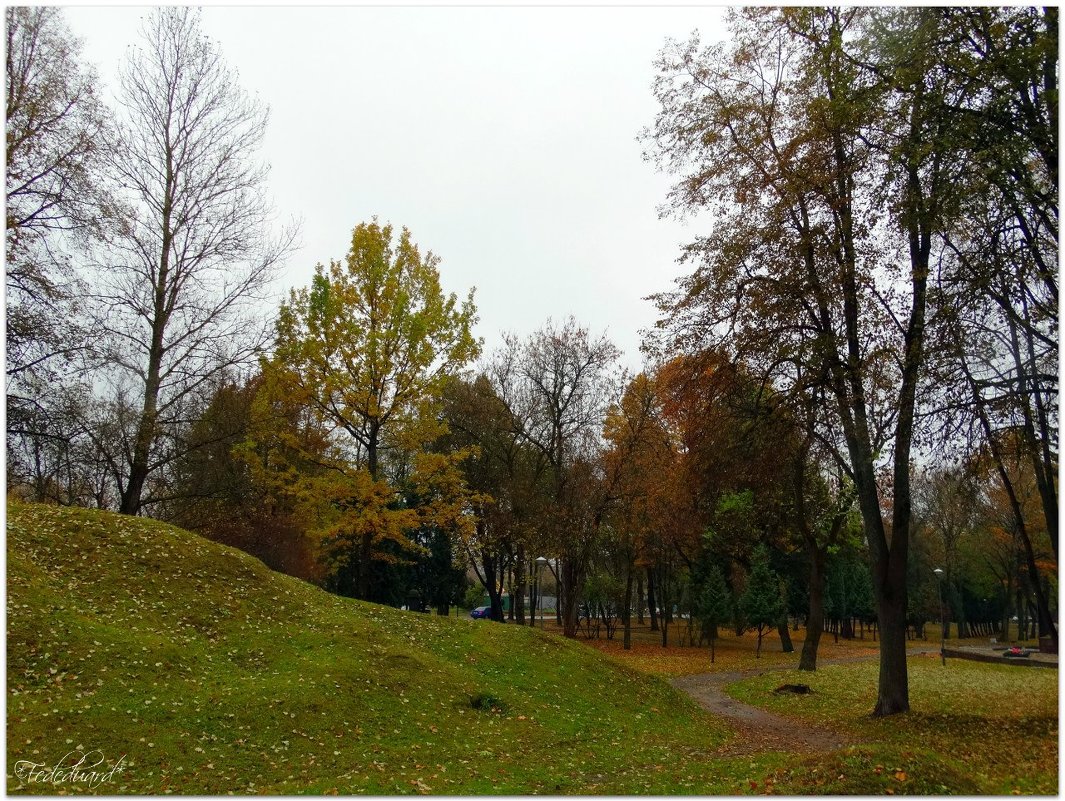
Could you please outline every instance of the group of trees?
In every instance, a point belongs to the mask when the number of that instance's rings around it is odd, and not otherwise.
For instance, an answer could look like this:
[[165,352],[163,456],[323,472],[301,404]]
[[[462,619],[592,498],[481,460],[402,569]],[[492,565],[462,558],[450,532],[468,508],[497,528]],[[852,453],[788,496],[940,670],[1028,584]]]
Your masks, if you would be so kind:
[[56,501],[113,507],[130,514],[158,509],[172,501],[176,464],[192,450],[189,425],[203,413],[214,391],[253,362],[271,332],[260,307],[279,264],[293,244],[294,228],[277,225],[264,191],[267,168],[254,159],[266,126],[267,110],[239,87],[215,44],[199,31],[198,13],[191,8],[157,10],[145,17],[142,43],[131,50],[121,78],[116,109],[100,100],[93,71],[79,61],[78,42],[70,36],[58,8],[7,8],[7,194],[6,249],[8,302],[8,484]]
[[469,566],[501,621],[506,591],[518,623],[544,559],[557,587],[559,621],[567,637],[586,625],[622,631],[626,648],[645,610],[665,646],[677,617],[713,647],[721,628],[773,630],[790,651],[789,621],[807,625],[800,666],[814,670],[822,630],[846,637],[871,626],[882,647],[878,715],[909,708],[904,641],[943,617],[964,633],[998,631],[1014,617],[1056,641],[1057,473],[1057,9],[747,9],[730,13],[729,42],[705,47],[695,38],[663,48],[654,92],[662,110],[644,137],[648,158],[678,178],[664,212],[709,215],[710,228],[683,252],[692,272],[655,300],[662,318],[647,338],[645,371],[626,375],[616,346],[569,318],[481,354],[474,303],[442,292],[437,257],[377,219],[355,226],[345,259],[318,266],[310,284],[271,307],[268,290],[297,233],[274,220],[257,155],[267,111],[241,89],[188,7],[151,11],[122,77],[119,107],[107,108],[56,8],[8,8],[7,21],[8,490],[36,499],[159,516],[251,551],[272,566],[368,601],[444,608],[462,598]]
[[[1056,641],[1056,629],[1036,558],[1035,530],[1045,529],[1056,561],[1057,305],[1057,10],[1028,8],[780,9],[748,9],[731,15],[729,43],[704,48],[696,38],[663,49],[655,91],[662,108],[646,138],[650,158],[679,178],[666,207],[677,214],[709,209],[715,217],[710,233],[688,246],[685,258],[696,266],[673,293],[658,298],[664,316],[659,347],[690,350],[717,344],[758,373],[808,424],[809,438],[853,488],[869,553],[881,640],[881,669],[876,713],[886,715],[909,708],[905,642],[915,521],[913,478],[917,456],[964,464],[983,455],[1009,500],[1011,530],[1020,543],[1042,633]],[[1016,489],[1018,461],[1034,476],[1043,507],[1036,519],[1024,513]]]

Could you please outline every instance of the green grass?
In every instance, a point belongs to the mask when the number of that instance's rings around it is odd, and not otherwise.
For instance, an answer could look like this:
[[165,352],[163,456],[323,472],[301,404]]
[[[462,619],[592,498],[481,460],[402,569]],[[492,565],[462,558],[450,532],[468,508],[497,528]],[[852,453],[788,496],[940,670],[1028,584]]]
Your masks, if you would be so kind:
[[785,764],[775,755],[739,764],[707,758],[732,733],[659,678],[645,676],[574,642],[523,627],[408,613],[340,598],[271,571],[242,553],[157,522],[92,511],[10,503],[7,510],[8,606],[7,791],[18,793],[88,792],[86,784],[28,782],[14,771],[20,759],[51,768],[68,754],[101,751],[105,769],[123,757],[123,769],[95,788],[96,793],[275,794],[374,793],[503,794],[532,793],[728,793],[741,791],[749,777]]
[[[8,504],[7,789],[11,793],[196,794],[635,794],[1056,792],[1056,671],[951,662],[945,671],[934,658],[911,660],[911,697],[915,712],[877,722],[866,717],[875,694],[876,662],[824,667],[815,674],[773,672],[732,686],[737,697],[814,725],[828,724],[857,734],[863,745],[817,758],[773,752],[740,758],[714,757],[734,732],[650,672],[655,664],[624,665],[620,658],[533,628],[408,613],[329,595],[309,585],[271,571],[242,553],[157,522],[91,511]],[[20,760],[50,767],[99,750],[106,769],[122,759],[123,769],[99,784],[30,782],[15,773]],[[816,695],[783,699],[768,691],[788,680],[814,685]]]
[[[862,746],[836,754],[816,758],[779,770],[773,777],[775,792],[792,794],[809,793],[1014,793],[1057,794],[1058,788],[1058,671],[950,660],[945,668],[936,655],[909,659],[910,713],[875,719],[869,716],[877,685],[877,662],[825,666],[812,673],[785,671],[769,673],[729,685],[727,691],[735,698],[815,726],[829,726],[862,739]],[[774,694],[772,690],[784,683],[806,683],[815,691],[809,695]]]

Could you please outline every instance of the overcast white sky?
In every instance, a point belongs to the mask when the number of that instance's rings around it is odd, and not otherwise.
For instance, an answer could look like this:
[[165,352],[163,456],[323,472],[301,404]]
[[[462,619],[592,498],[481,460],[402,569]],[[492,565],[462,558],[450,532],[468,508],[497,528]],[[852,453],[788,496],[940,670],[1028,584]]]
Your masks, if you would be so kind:
[[[680,245],[695,236],[697,227],[657,218],[670,181],[642,159],[637,134],[655,118],[652,61],[667,37],[684,38],[695,28],[708,40],[722,36],[724,8],[526,7],[237,7],[205,7],[203,31],[217,41],[243,87],[268,102],[272,114],[262,155],[272,166],[270,185],[281,217],[302,217],[302,248],[287,263],[278,290],[309,283],[315,263],[344,258],[354,226],[373,217],[409,228],[420,247],[440,255],[443,285],[461,296],[474,285],[480,320],[477,330],[489,351],[499,344],[503,330],[527,335],[552,317],[558,320],[570,314],[597,333],[605,330],[625,353],[627,367],[639,368],[640,330],[654,323],[655,312],[644,296],[671,287]],[[129,44],[137,40],[144,6],[67,7],[67,21],[109,89],[117,87],[116,70]]]

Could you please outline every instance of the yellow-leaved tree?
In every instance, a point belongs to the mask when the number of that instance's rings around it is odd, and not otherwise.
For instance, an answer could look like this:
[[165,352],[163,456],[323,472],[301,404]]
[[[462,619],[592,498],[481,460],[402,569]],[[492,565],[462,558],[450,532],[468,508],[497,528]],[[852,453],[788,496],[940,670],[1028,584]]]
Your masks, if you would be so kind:
[[380,225],[376,219],[355,227],[346,260],[318,266],[309,287],[292,291],[278,318],[274,356],[264,363],[264,404],[303,411],[303,420],[321,431],[320,444],[308,453],[303,445],[309,439],[290,425],[292,414],[260,417],[270,422],[257,435],[274,441],[273,454],[287,454],[288,469],[271,469],[318,519],[317,531],[332,544],[334,563],[351,569],[356,597],[370,598],[372,562],[395,560],[394,551],[379,548],[387,540],[412,550],[408,532],[420,525],[438,525],[443,517],[460,526],[462,482],[451,476],[464,453],[429,455],[430,446],[445,430],[440,408],[443,383],[479,355],[480,343],[470,331],[476,319],[472,288],[464,302],[441,290],[437,256],[421,253],[405,227],[395,239],[392,225]]

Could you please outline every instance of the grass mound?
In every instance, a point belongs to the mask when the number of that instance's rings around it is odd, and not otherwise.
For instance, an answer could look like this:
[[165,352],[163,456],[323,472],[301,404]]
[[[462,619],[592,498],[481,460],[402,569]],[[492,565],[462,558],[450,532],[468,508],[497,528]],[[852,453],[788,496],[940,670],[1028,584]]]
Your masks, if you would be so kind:
[[[592,650],[528,628],[408,613],[340,598],[274,572],[242,553],[155,521],[92,511],[10,503],[7,510],[8,606],[8,792],[56,794],[61,792],[225,794],[362,793],[728,793],[736,782],[705,756],[728,738],[729,731],[663,682],[632,671]],[[94,783],[84,777],[93,756],[77,772],[51,771],[91,754],[116,771]],[[473,698],[492,699],[473,709]]]

